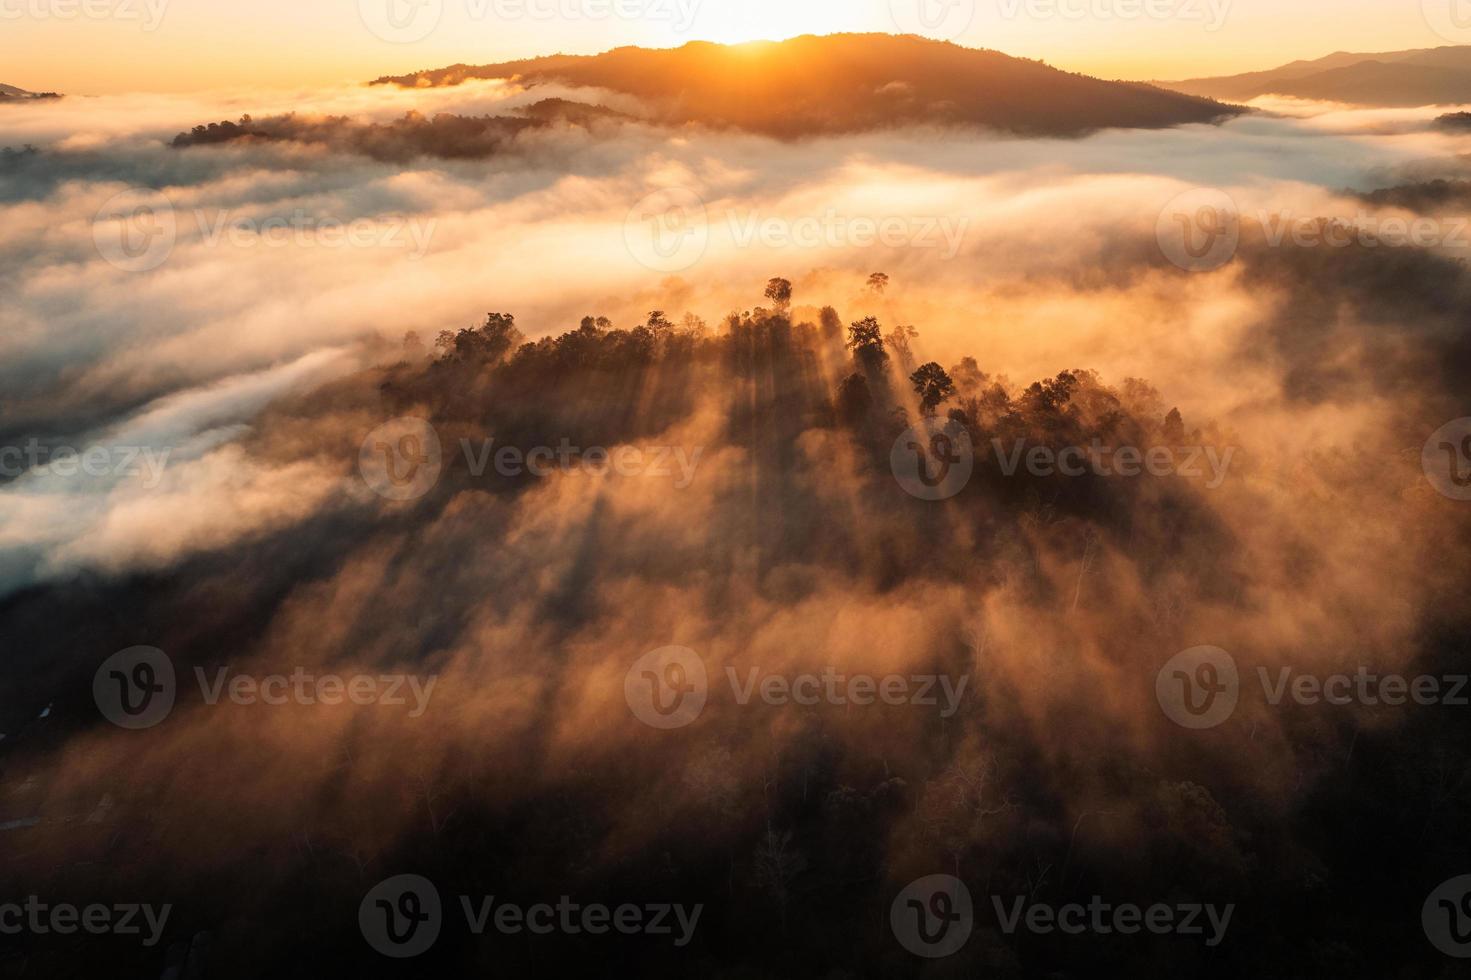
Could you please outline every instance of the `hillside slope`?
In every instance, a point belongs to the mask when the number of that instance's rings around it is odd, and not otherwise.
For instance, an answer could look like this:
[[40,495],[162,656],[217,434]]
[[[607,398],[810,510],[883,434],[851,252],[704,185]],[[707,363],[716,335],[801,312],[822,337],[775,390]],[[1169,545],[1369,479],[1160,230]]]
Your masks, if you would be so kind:
[[1157,83],[1178,92],[1209,98],[1243,101],[1271,94],[1342,102],[1377,107],[1400,107],[1471,103],[1471,45],[1370,54],[1337,53],[1312,61],[1297,61],[1269,70],[1229,76]]
[[1023,135],[1075,135],[1107,127],[1161,128],[1186,123],[1213,122],[1233,115],[1241,109],[1139,83],[1107,81],[1057,70],[1042,63],[910,36],[849,34],[730,46],[696,41],[674,49],[620,48],[594,56],[557,55],[482,66],[463,65],[377,79],[374,84],[413,86],[455,85],[468,79],[517,79],[526,84],[556,83],[600,88],[640,98],[655,121],[672,124],[698,123],[791,138],[807,135],[855,132],[913,124],[985,126]]

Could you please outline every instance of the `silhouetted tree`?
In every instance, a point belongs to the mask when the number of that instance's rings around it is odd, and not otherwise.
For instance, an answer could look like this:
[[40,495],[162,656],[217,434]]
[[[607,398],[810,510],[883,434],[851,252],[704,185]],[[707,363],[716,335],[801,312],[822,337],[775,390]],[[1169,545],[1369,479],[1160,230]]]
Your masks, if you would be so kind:
[[792,296],[792,285],[788,280],[781,278],[773,278],[768,281],[764,293],[765,297],[772,300],[779,312],[785,312],[789,306]]
[[1164,442],[1169,445],[1179,445],[1184,442],[1185,434],[1182,415],[1177,408],[1172,408],[1165,418],[1162,431],[1162,437]]
[[856,353],[875,352],[881,356],[887,356],[883,351],[882,327],[875,317],[870,316],[850,324],[847,347]]
[[880,272],[871,274],[868,278],[867,283],[867,287],[872,291],[878,294],[882,294],[885,290],[889,283],[889,275]]
[[410,360],[419,360],[425,358],[427,351],[419,333],[415,331],[408,331],[405,336],[402,344],[405,357]]
[[921,408],[924,415],[933,415],[938,405],[955,393],[955,387],[951,378],[937,362],[929,362],[919,367],[909,378],[921,400]]
[[523,341],[524,335],[516,328],[513,314],[489,313],[484,325],[475,329],[465,329],[458,332],[441,331],[437,337],[435,347],[440,350],[442,359],[464,362],[495,363]]
[[910,342],[919,336],[917,329],[912,326],[899,325],[885,337],[886,343],[893,349],[903,365],[908,366],[913,360],[912,348]]
[[839,418],[849,425],[856,425],[866,417],[872,404],[872,398],[866,378],[862,374],[854,373],[843,379],[839,386],[837,397],[837,410]]
[[974,393],[983,387],[988,379],[986,374],[980,370],[978,363],[974,357],[966,356],[949,370],[958,391],[965,393]]

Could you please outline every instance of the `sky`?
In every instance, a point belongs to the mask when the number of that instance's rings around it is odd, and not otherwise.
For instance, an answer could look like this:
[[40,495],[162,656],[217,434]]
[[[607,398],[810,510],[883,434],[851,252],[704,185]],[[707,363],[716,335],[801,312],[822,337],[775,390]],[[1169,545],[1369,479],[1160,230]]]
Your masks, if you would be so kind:
[[1462,0],[308,0],[0,0],[0,83],[77,95],[251,87],[287,88],[359,80],[462,62],[479,64],[558,52],[593,53],[624,44],[666,47],[697,39],[730,42],[845,31],[917,32],[1043,61],[1058,67],[1108,78],[1166,79],[1235,73],[1345,50],[1370,52],[1471,42],[1471,22],[1451,18],[1448,7]]

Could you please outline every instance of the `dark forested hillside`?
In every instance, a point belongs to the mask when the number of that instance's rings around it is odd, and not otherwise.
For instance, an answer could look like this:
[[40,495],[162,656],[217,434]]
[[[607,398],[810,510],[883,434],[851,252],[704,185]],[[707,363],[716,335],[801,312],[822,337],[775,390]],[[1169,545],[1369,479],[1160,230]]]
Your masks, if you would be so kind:
[[516,79],[526,84],[554,82],[605,89],[638,97],[658,122],[732,127],[787,138],[912,125],[979,126],[1032,135],[1073,135],[1107,127],[1155,128],[1225,119],[1240,111],[1227,105],[1135,83],[1113,82],[1058,70],[1041,63],[911,36],[848,34],[736,45],[694,42],[675,49],[620,48],[595,56],[558,55],[483,66],[461,65],[377,79],[376,83],[408,86],[451,85],[470,79]]

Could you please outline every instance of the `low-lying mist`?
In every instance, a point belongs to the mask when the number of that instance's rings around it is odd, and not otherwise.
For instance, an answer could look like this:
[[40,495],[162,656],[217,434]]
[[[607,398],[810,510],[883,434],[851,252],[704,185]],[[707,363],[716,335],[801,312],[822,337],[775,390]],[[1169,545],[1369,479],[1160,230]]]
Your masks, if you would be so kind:
[[[1446,195],[1392,190],[1466,177],[1465,138],[1435,129],[1432,114],[1290,106],[1211,126],[1031,141],[957,130],[904,130],[786,142],[615,118],[514,127],[472,153],[439,152],[472,119],[515,116],[550,93],[470,81],[453,89],[66,101],[48,109],[6,108],[0,176],[0,447],[33,448],[44,463],[0,476],[0,616],[12,681],[0,695],[0,868],[25,890],[172,902],[171,944],[205,932],[230,970],[382,968],[358,934],[357,903],[377,881],[407,871],[431,877],[443,893],[701,903],[706,911],[688,949],[618,938],[482,943],[451,929],[420,963],[432,970],[575,968],[607,958],[653,976],[919,975],[888,929],[890,900],[911,880],[942,871],[967,881],[987,922],[991,895],[1236,904],[1229,940],[1212,950],[1188,938],[1020,937],[983,927],[942,975],[1035,976],[1170,967],[1200,975],[1389,976],[1422,968],[1419,902],[1466,855],[1464,708],[1271,703],[1257,674],[1439,674],[1465,660],[1468,513],[1427,475],[1421,447],[1467,407],[1471,281]],[[1163,709],[1155,681],[1172,657],[1203,645],[1228,651],[1242,675],[1235,714],[1216,727],[1184,728]],[[169,716],[136,731],[99,715],[94,679],[109,656],[140,645],[163,651],[177,675]],[[709,688],[697,718],[663,729],[632,708],[639,658],[673,646],[696,658]],[[413,677],[397,703],[236,700],[231,677]],[[765,679],[935,677],[929,699],[773,698]],[[1238,239],[1227,255],[1169,245],[1173,217],[1205,222],[1190,193],[1231,202]],[[959,489],[905,476],[904,459],[968,466]],[[85,962],[148,969],[157,951],[86,947]],[[266,127],[173,145],[175,135],[248,114]],[[106,450],[97,472],[58,466],[58,449]],[[629,112],[636,106],[570,89],[555,95]]]

